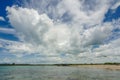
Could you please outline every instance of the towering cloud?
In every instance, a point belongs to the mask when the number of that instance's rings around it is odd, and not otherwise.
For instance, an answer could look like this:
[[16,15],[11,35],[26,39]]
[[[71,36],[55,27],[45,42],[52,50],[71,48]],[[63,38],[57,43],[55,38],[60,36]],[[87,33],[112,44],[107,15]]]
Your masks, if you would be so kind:
[[[119,38],[116,40],[112,41],[110,38],[112,35],[115,28],[114,26],[118,25],[119,26],[118,24],[114,24],[114,22],[103,22],[104,17],[107,11],[112,7],[111,4],[115,1],[111,0],[106,0],[102,1],[98,0],[69,0],[60,0],[62,1],[56,0],[57,1],[52,0],[45,3],[45,0],[38,0],[38,2],[32,0],[29,2],[24,2],[24,7],[14,6],[5,8],[8,12],[8,17],[11,24],[15,29],[17,33],[17,35],[21,41],[22,45],[21,44],[18,50],[16,47],[16,51],[20,51],[25,49],[26,53],[27,54],[33,53],[38,55],[38,54],[46,56],[46,60],[51,57],[48,56],[54,56],[54,58],[51,58],[52,61],[57,60],[63,62],[77,62],[92,59],[93,61],[98,60],[98,62],[102,62],[98,57],[102,57],[106,56],[105,60],[103,61],[104,62],[108,60],[110,55],[113,58],[120,56],[119,51],[119,46],[116,45],[119,43]],[[116,51],[116,52],[112,54],[111,51]],[[7,47],[11,50],[13,48]],[[40,6],[38,6],[38,3],[40,3]],[[14,44],[10,45],[13,46]]]

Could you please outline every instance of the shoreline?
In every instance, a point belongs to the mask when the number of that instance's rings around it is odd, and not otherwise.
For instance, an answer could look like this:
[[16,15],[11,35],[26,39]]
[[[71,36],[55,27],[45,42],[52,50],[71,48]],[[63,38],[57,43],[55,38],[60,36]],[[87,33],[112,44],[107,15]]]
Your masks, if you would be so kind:
[[120,70],[120,64],[115,65],[117,64],[0,64],[0,66],[56,66],[61,67],[59,66],[64,67],[74,67],[87,68],[92,68],[101,69],[114,70]]
[[88,68],[92,68],[101,69],[114,70],[120,70],[120,65],[79,65],[76,67]]

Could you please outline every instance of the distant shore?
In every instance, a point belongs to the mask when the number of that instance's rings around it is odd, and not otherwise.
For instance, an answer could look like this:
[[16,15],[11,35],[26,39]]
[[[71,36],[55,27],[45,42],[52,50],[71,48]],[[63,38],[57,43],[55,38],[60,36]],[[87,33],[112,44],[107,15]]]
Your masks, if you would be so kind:
[[77,67],[92,68],[101,69],[114,70],[120,70],[120,65],[78,65]]
[[63,66],[76,67],[89,68],[93,68],[102,69],[115,70],[120,70],[120,63],[111,63],[97,64],[17,64],[14,63],[10,64],[0,64],[0,66]]

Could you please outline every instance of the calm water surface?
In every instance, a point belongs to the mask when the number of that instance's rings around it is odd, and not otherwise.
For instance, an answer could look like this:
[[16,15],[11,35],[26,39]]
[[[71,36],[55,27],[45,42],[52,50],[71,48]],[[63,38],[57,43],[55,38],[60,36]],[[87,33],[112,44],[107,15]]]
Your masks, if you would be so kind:
[[0,80],[120,80],[120,71],[111,70],[101,69],[83,68],[77,67],[66,67],[58,66],[60,67],[54,66],[0,66]]

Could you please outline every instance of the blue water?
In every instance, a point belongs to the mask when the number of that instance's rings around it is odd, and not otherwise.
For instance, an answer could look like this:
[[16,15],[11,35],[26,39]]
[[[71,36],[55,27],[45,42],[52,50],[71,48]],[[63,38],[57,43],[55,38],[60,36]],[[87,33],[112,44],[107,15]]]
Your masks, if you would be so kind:
[[72,67],[67,67],[57,66],[59,67],[55,66],[0,66],[0,80],[120,80],[120,71],[113,70],[99,69],[88,68]]

